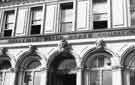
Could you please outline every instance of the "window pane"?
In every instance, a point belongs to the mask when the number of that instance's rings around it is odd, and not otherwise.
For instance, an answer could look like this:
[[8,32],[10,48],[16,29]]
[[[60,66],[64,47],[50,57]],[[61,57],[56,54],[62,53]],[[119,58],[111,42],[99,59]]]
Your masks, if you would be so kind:
[[31,35],[34,34],[40,34],[41,26],[42,25],[33,25],[31,29]]
[[108,22],[106,21],[94,21],[93,23],[94,29],[103,29],[108,27]]
[[30,61],[27,66],[27,69],[34,69],[40,66],[42,64],[37,60],[32,60],[34,61]]
[[7,23],[13,23],[15,19],[15,17],[14,12],[10,12],[12,13],[7,14]]
[[97,0],[93,0],[93,13],[97,13],[95,14],[100,13],[107,13],[107,0],[104,0],[103,2],[99,0],[98,1],[100,2],[97,2]]
[[83,77],[84,81],[84,85],[89,85],[90,76],[90,72],[86,70],[85,69]]
[[135,25],[135,7],[132,7],[130,11],[131,13],[131,25]]
[[65,9],[67,10],[62,10],[62,22],[71,22],[72,20],[73,12],[72,11],[74,10],[70,9]]
[[132,5],[135,5],[135,0],[130,0],[130,4]]
[[64,32],[71,32],[72,30],[72,23],[73,11],[72,13],[73,9],[73,3],[63,3],[65,4],[61,4],[61,31]]
[[11,66],[10,61],[6,60],[0,60],[0,70],[7,69],[9,69]]
[[41,20],[42,14],[42,10],[40,9],[38,10],[34,10],[33,13],[33,20]]
[[135,71],[130,71],[130,85],[135,85]]
[[112,72],[110,71],[103,71],[103,85],[112,85]]
[[107,20],[107,13],[102,13],[98,14],[94,14],[94,21],[100,21]]
[[[12,35],[12,31],[14,28],[15,19],[15,15],[14,10],[10,11],[5,12],[5,19],[4,23],[5,21],[4,26],[4,32],[3,36],[11,36]],[[6,29],[6,30],[5,31],[5,29]],[[9,30],[8,31],[8,29],[9,29]]]
[[29,34],[40,34],[41,23],[42,17],[42,7],[35,7],[37,8],[32,8],[32,20],[31,33]]
[[130,6],[131,10],[130,8],[131,20],[131,25],[135,25],[135,0],[130,0]]
[[100,85],[100,75],[99,71],[91,71],[90,76],[90,85]]
[[7,37],[11,36],[12,34],[12,30],[4,30],[4,36]]
[[32,85],[33,80],[32,77],[32,73],[30,72],[25,72],[24,81],[25,84],[28,85]]
[[[32,11],[32,22],[35,22],[36,23],[37,21],[39,25],[40,23],[41,25],[42,13],[42,7],[36,7],[38,8],[33,8]],[[33,23],[33,24],[34,24],[34,23]]]
[[41,20],[35,20],[31,22],[33,23],[31,24],[36,25],[40,25],[41,24]]
[[106,28],[109,26],[107,25],[108,23],[107,24],[108,17],[107,13],[108,15],[107,11],[108,9],[107,4],[107,0],[93,0],[93,25],[94,29],[99,29]]
[[62,32],[72,32],[72,22],[68,23],[63,23],[62,26],[62,30],[61,28]]
[[40,85],[41,79],[41,72],[35,72],[34,81],[34,85]]
[[5,29],[14,29],[14,23],[9,23],[8,25],[7,23]]

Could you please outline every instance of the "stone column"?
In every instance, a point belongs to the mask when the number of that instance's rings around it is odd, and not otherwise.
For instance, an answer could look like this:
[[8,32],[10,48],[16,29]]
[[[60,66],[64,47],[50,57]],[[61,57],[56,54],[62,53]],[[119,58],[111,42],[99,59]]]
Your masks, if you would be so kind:
[[83,85],[83,70],[80,66],[77,70],[76,79],[76,85]]
[[41,73],[41,81],[40,85],[47,85],[47,74],[48,70],[46,68],[42,68]]
[[15,84],[19,81],[17,80],[16,79],[17,72],[16,69],[12,68],[10,70],[10,81],[9,85],[17,85]]
[[123,85],[122,82],[123,82],[122,79],[122,68],[120,67],[115,67],[114,69],[113,67],[112,74],[112,85]]

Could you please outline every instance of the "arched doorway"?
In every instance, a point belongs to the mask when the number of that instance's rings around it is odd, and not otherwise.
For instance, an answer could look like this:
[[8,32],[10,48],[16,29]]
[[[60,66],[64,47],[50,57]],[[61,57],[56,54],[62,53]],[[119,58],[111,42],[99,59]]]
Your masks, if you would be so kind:
[[11,68],[10,58],[8,56],[2,55],[0,57],[0,85],[9,85],[11,75],[10,77],[10,75],[11,73],[9,69]]
[[61,52],[63,53],[59,53],[59,55],[55,56],[52,60],[48,62],[48,67],[49,65],[47,80],[48,78],[47,82],[47,85],[76,85],[76,63],[74,57],[74,56],[69,53]]
[[84,61],[83,60],[84,65],[84,69],[82,70],[84,70],[83,74],[84,80],[84,85],[112,85],[112,74],[111,61],[111,57],[112,55],[104,51],[102,52],[97,52],[89,54],[88,55]]
[[122,62],[121,63],[124,68],[123,71],[123,79],[124,85],[135,85],[135,48],[133,47],[134,48],[129,48],[122,57]]
[[16,63],[18,64],[17,67],[17,72],[16,81],[17,79],[16,85],[40,85],[41,81],[41,77],[42,71],[40,69],[41,65],[40,58],[38,55],[34,54],[30,55],[29,55],[21,57],[20,60]]

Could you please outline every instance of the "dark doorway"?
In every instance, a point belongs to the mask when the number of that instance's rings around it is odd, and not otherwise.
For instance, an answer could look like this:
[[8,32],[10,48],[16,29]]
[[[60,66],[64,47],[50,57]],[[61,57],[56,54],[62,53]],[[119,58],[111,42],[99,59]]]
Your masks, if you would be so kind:
[[65,74],[61,75],[57,75],[57,79],[62,82],[60,82],[61,84],[62,85],[76,85],[76,74]]
[[48,72],[47,85],[76,85],[76,72],[75,67],[76,69],[76,63],[74,57],[69,53],[67,52],[63,52],[61,53],[57,56],[49,63],[48,64],[49,68]]

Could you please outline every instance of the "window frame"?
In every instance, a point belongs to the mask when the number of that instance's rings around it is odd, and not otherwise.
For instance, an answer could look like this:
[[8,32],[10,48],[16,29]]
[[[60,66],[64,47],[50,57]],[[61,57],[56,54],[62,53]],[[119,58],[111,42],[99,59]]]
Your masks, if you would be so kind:
[[[7,9],[3,9],[3,15],[2,22],[3,20],[2,25],[1,33],[2,31],[2,37],[14,37],[15,35],[16,25],[17,19],[16,21],[17,17],[17,8],[9,8]],[[8,30],[9,29],[5,29],[6,24],[7,20],[6,22],[7,18],[5,16],[7,15],[6,12],[11,12],[9,11],[14,11],[14,19],[15,17],[13,25],[14,27],[12,30],[11,36],[4,36],[4,30]]]
[[[31,36],[39,35],[43,35],[44,21],[45,16],[44,18],[45,10],[45,5],[43,4],[36,4],[38,5],[28,6],[28,16],[31,16],[29,17],[28,17],[27,21],[28,21],[27,27],[27,31],[25,32],[27,32],[26,35]],[[40,24],[41,22],[40,26],[41,24],[40,29],[40,33],[38,34],[31,34],[32,22],[32,9],[34,8],[38,8],[39,7],[40,8],[41,7],[42,14],[41,19],[41,20]]]
[[[8,69],[0,69],[0,73],[2,74],[2,85],[5,85],[5,82],[6,78],[5,80],[6,76],[6,73],[10,73],[11,72],[10,68],[13,66],[9,67]],[[10,64],[11,64],[10,60],[7,58],[3,58],[0,60],[4,61],[2,60],[6,60],[10,62]]]
[[77,13],[76,12],[77,8],[76,5],[77,7],[76,0],[67,0],[69,1],[66,0],[64,1],[62,1],[58,2],[58,11],[57,9],[58,13],[58,30],[55,32],[64,33],[69,33],[67,32],[63,32],[62,29],[62,23],[61,25],[62,21],[62,15],[61,4],[72,3],[73,3],[73,4],[72,13],[73,11],[72,20],[72,27],[71,31],[72,29],[71,33],[72,32],[76,31],[76,18],[77,14],[76,16]]
[[[90,76],[91,72],[95,72],[95,71],[99,73],[99,85],[103,85],[103,80],[104,76],[103,72],[107,71],[111,72],[111,80],[113,78],[112,75],[112,71],[113,67],[112,69],[112,63],[111,59],[110,54],[105,54],[107,53],[103,54],[105,53],[98,53],[91,56],[91,59],[89,56],[88,58],[90,58],[90,60],[89,62],[88,59],[85,61],[85,66],[86,65],[86,63],[91,62],[90,65],[94,64],[90,61],[95,61],[97,62],[96,67],[88,67],[86,66],[88,68],[84,68],[84,72],[83,75],[85,79],[84,82],[85,85],[90,85],[91,79],[91,74]],[[103,58],[105,59],[109,59],[111,64],[106,66],[107,65],[100,66],[102,67],[98,66],[100,67],[97,66],[98,62],[98,59],[100,58],[97,58],[101,56],[105,57]],[[113,85],[112,82],[111,85]],[[105,60],[104,63],[105,65]],[[85,75],[88,74],[87,76]]]
[[91,6],[89,7],[90,9],[90,14],[91,18],[90,23],[90,30],[103,30],[110,29],[112,26],[112,21],[111,16],[112,18],[111,13],[112,9],[111,8],[111,4],[112,4],[111,0],[107,0],[106,2],[107,8],[108,6],[107,11],[107,28],[103,28],[99,29],[101,28],[94,29],[94,19],[93,6],[93,0],[89,0],[91,1],[89,2]]
[[[131,27],[135,27],[135,24],[132,25],[132,20],[131,22],[132,19],[131,14],[131,10],[134,9],[135,9],[135,5],[133,6],[131,6],[130,2],[131,4],[131,0],[126,0],[127,4],[128,14],[129,19],[128,17],[128,26]],[[135,11],[135,10],[133,11],[134,13]]]

